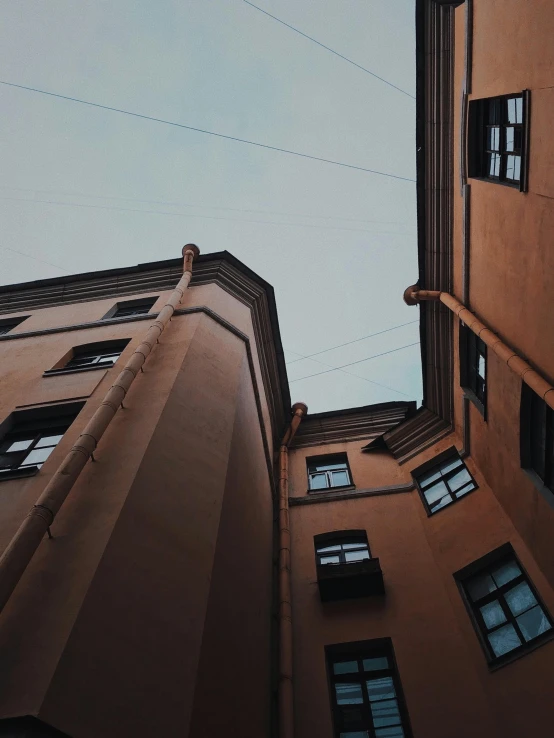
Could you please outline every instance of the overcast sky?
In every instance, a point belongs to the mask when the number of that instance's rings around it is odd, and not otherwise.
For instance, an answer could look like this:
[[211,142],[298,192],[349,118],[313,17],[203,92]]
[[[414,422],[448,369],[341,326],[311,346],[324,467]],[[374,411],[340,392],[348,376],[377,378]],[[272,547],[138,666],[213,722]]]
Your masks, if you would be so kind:
[[[403,305],[402,290],[417,279],[415,184],[284,154],[0,85],[0,138],[2,165],[0,192],[0,283],[11,283],[176,257],[185,243],[196,242],[204,253],[227,249],[275,287],[282,337],[288,361],[418,319],[417,309]],[[0,5],[0,76],[4,80],[415,180],[415,101],[297,34],[240,0],[20,0]],[[413,95],[415,91],[414,0],[257,0],[256,4]],[[362,379],[337,371],[301,379],[329,368],[310,359],[288,365],[292,401],[304,400],[313,412],[394,400],[421,399],[420,353],[418,345],[347,368]],[[418,342],[418,325],[413,324],[313,357],[324,364],[339,366]]]

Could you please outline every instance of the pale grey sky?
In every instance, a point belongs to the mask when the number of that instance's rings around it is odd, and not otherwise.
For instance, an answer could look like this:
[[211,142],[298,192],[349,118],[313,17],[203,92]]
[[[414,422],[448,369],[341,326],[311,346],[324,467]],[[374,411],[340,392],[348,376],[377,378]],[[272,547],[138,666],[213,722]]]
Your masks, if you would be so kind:
[[[204,253],[227,249],[275,287],[282,335],[288,361],[419,318],[417,311],[402,304],[402,291],[417,278],[415,184],[291,156],[0,85],[0,142],[3,174],[0,186],[0,284],[177,257],[184,242],[196,242]],[[415,179],[415,101],[326,51],[239,0],[79,0],[20,0],[0,5],[0,75],[3,80],[280,147]],[[257,0],[256,4],[408,92],[415,95],[414,0]],[[306,401],[312,412],[393,400],[421,398],[420,346],[414,346],[347,368],[364,380],[336,371],[301,380],[328,368],[310,359],[288,365],[292,399]],[[419,339],[417,322],[314,358],[336,367],[413,343]]]

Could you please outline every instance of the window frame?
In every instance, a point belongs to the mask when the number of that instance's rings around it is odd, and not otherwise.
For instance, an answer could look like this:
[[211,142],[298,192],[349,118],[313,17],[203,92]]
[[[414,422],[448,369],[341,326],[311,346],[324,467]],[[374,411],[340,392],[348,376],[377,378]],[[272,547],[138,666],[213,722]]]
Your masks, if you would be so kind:
[[[528,182],[530,98],[530,90],[523,90],[518,92],[474,100],[470,100],[469,105],[467,138],[468,144],[468,178],[476,179],[506,186],[517,189],[522,192],[528,192]],[[489,123],[488,118],[489,108],[496,102],[504,103],[508,99],[522,99],[522,123],[510,124],[507,118],[507,113],[502,112],[502,120],[497,123]],[[498,176],[489,175],[486,170],[487,144],[487,130],[490,126],[500,128],[499,137],[499,146],[497,152],[488,151],[500,155],[500,170]],[[518,153],[515,149],[512,153],[505,149],[505,128],[520,127],[521,131],[521,146]],[[505,174],[507,157],[511,155],[520,155],[520,180],[507,179]]]
[[[306,457],[306,464],[308,483],[308,494],[326,493],[330,491],[337,490],[353,489],[355,486],[348,458],[348,454],[345,451],[331,454],[324,454],[316,456]],[[345,485],[339,485],[316,488],[311,488],[311,475],[326,473],[325,474],[328,480],[333,470],[329,472],[310,472],[310,464],[316,463],[323,464],[326,462],[330,464],[335,463],[344,463],[346,468],[334,471],[346,471],[348,476],[349,482]]]
[[[487,346],[482,339],[478,336],[464,323],[460,323],[459,330],[460,381],[460,385],[466,395],[477,408],[486,421],[487,414],[488,355]],[[483,356],[486,376],[482,377],[479,373],[479,356]],[[483,391],[481,397],[479,391],[479,378],[483,381]]]
[[[314,537],[314,546],[316,562],[316,567],[323,567],[356,564],[373,559],[368,541],[366,530],[342,530],[319,534]],[[364,550],[368,552],[368,557],[354,561],[346,561],[346,552],[342,546],[349,544],[352,545],[357,544],[359,548],[349,550],[354,551],[360,551]],[[321,555],[318,550],[326,547],[341,546],[340,552],[331,552]],[[338,556],[339,561],[323,563],[320,558],[327,558],[331,556]]]
[[31,316],[25,315],[27,316],[21,316],[10,318],[6,318],[0,319],[0,338],[4,336],[10,334],[11,330],[19,325]]
[[[411,473],[428,517],[434,516],[442,510],[450,508],[454,504],[458,503],[480,487],[456,447],[451,447],[443,452],[434,457],[415,469],[412,470]],[[455,459],[460,459],[462,466],[448,471],[445,477],[441,473],[440,478],[434,481],[444,481],[448,491],[452,499],[451,502],[434,510],[430,506],[425,495],[425,491],[433,485],[423,489],[420,483],[420,477],[427,474],[434,469],[450,462]],[[473,485],[473,488],[460,497],[455,497],[455,492],[460,490],[452,491],[447,480],[459,473],[460,468],[464,468],[467,472]],[[468,480],[460,489],[470,483]]]
[[[46,463],[69,429],[86,402],[72,402],[35,408],[28,410],[17,410],[11,413],[0,425],[0,450],[8,443],[13,443],[17,441],[18,437],[22,440],[32,439],[28,447],[20,452],[20,459],[18,465],[13,465],[0,470],[0,482],[5,480],[34,475],[38,473],[42,465]],[[46,459],[42,462],[25,466],[20,466],[37,446],[41,438],[55,435],[63,436],[55,445],[51,446],[52,450]],[[43,446],[40,448],[50,448],[50,446]]]
[[[549,459],[548,448],[553,449],[554,443],[554,410],[548,406],[542,398],[523,382],[522,384],[520,414],[520,464],[522,468],[531,479],[551,507],[554,507],[554,454]],[[541,403],[544,407],[544,456],[543,460],[544,470],[544,476],[537,470],[534,458],[536,453],[532,441],[533,407],[534,403]]]
[[[78,373],[101,369],[107,370],[112,368],[117,362],[131,340],[129,337],[125,339],[121,339],[84,344],[74,347],[71,351],[71,356],[65,355],[58,364],[51,369],[44,372],[43,377],[52,376],[62,374]],[[89,353],[93,359],[118,354],[117,358],[111,363],[92,362],[87,364],[77,365],[71,365],[74,360],[81,358],[86,358]]]
[[[470,620],[486,659],[489,669],[493,671],[522,657],[554,638],[554,621],[531,578],[510,544],[506,543],[465,567],[453,575]],[[526,583],[536,601],[536,605],[540,606],[551,627],[531,640],[525,642],[524,637],[520,637],[520,629],[515,619],[528,610],[515,616],[505,604],[504,594],[522,582]],[[516,633],[524,642],[518,647],[499,656],[495,656],[491,646],[487,640],[487,634],[497,629],[487,629],[483,617],[479,611],[481,607],[494,601],[498,601],[507,621],[500,624],[499,628],[509,624],[516,625]],[[467,589],[467,581],[481,574],[490,576],[490,571],[511,560],[515,562],[520,570],[520,575],[510,580],[491,592],[474,602]],[[502,602],[497,598],[502,596]]]
[[[105,314],[101,320],[124,318],[128,319],[138,315],[144,315],[149,313],[156,302],[159,298],[159,296],[149,297],[119,301]],[[147,311],[132,312],[122,315],[117,314],[122,310],[144,307],[148,306]]]
[[[393,682],[404,738],[413,738],[407,706],[391,639],[386,637],[362,642],[345,643],[325,646],[325,655],[331,711],[333,722],[333,735],[337,738],[345,731],[341,726],[340,707],[337,703],[335,685],[339,683],[346,683],[357,682],[362,685],[369,680],[366,675],[372,674],[373,679],[391,677]],[[360,728],[351,728],[352,731],[367,731],[369,738],[375,738],[375,728],[371,714],[371,704],[367,694],[367,689],[362,686],[362,711],[366,724]],[[342,661],[358,661],[358,671],[344,674],[334,674],[333,665]],[[389,665],[387,669],[363,670],[363,664],[364,659],[382,658],[386,656]],[[379,726],[383,728],[394,726]]]

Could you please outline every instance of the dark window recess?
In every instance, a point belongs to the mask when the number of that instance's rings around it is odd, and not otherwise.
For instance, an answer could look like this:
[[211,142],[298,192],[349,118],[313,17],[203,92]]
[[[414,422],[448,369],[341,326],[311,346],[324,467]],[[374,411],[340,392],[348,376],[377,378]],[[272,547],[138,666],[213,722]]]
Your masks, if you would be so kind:
[[309,490],[319,490],[347,486],[352,484],[350,471],[346,454],[339,454],[330,456],[315,457],[307,460],[308,470]]
[[4,335],[8,334],[11,330],[26,320],[28,316],[23,316],[23,317],[0,319],[0,335]]
[[121,302],[119,302],[105,315],[103,319],[126,317],[145,314],[149,313],[158,298],[156,296],[151,298],[146,298]]
[[487,358],[487,346],[477,335],[466,326],[461,323],[460,328],[460,377],[461,385],[483,414],[486,408],[486,380]]
[[46,461],[65,433],[82,407],[84,403],[73,403],[69,405],[63,405],[56,407],[41,408],[31,411],[14,412],[0,427],[3,432],[0,436],[0,479],[36,473]]
[[400,682],[394,660],[392,645],[388,639],[327,647],[327,659],[336,738],[409,738],[411,734],[407,712],[404,701]]
[[526,189],[525,177],[527,125],[526,114],[528,97],[525,93],[471,101],[469,107],[468,173],[470,177],[482,178],[517,186],[521,189]]
[[321,600],[325,602],[329,601],[362,597],[384,594],[383,576],[378,558],[371,558],[366,532],[362,530],[352,530],[350,531],[338,531],[319,535],[314,538],[318,584]]
[[510,546],[501,548],[499,555],[491,554],[455,576],[465,595],[465,601],[490,663],[497,664],[513,658],[513,656],[523,653],[551,634],[552,620],[541,602],[532,584],[522,569]]
[[116,341],[88,344],[73,348],[73,357],[62,367],[50,371],[49,373],[57,373],[95,367],[100,368],[108,368],[114,365],[117,360],[128,343],[130,339],[126,339],[121,341]]
[[456,450],[452,449],[447,452],[446,458],[442,458],[429,462],[419,469],[412,472],[417,484],[427,512],[431,514],[455,502],[463,496],[477,488],[476,483]]
[[543,399],[530,389],[527,385],[523,385],[522,394],[521,421],[521,461],[522,467],[533,471],[550,491],[554,493],[554,412]]

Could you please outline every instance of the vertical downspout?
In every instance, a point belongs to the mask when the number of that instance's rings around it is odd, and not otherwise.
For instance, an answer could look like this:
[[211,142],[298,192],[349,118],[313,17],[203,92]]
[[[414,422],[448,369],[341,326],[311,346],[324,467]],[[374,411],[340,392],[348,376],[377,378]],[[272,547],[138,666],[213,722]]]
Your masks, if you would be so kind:
[[292,408],[293,417],[281,443],[279,455],[279,693],[279,738],[293,738],[294,733],[293,686],[293,648],[291,590],[291,542],[289,516],[288,448],[304,415],[308,409],[304,403],[295,403]]
[[99,407],[88,422],[73,447],[62,462],[39,498],[15,534],[0,558],[0,613],[4,607],[76,481],[123,401],[132,384],[183,297],[191,279],[193,259],[199,254],[199,248],[192,243],[183,247],[183,275],[155,320],[149,328],[144,339],[134,352],[110,389]]

